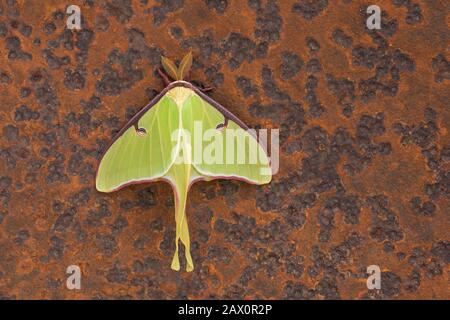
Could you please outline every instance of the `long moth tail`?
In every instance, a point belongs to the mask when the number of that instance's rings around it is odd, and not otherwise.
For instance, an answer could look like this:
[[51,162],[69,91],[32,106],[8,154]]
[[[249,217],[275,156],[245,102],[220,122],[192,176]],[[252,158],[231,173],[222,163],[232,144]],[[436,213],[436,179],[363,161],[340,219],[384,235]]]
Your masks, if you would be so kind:
[[177,200],[175,202],[175,212],[176,230],[176,234],[175,245],[176,247],[171,266],[172,269],[178,271],[180,270],[179,254],[178,255],[179,244],[180,239],[185,247],[186,271],[191,272],[194,268],[193,262],[190,251],[190,240],[187,220],[186,211],[186,204],[187,192],[181,192],[179,192],[183,194],[178,194]]

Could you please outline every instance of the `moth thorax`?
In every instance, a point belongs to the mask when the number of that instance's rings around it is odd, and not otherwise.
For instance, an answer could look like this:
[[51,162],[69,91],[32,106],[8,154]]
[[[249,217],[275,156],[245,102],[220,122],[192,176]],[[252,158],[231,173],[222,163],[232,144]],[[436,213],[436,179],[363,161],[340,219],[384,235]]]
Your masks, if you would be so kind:
[[191,89],[180,86],[181,87],[176,87],[170,90],[167,94],[168,96],[172,98],[179,107],[182,107],[184,102],[193,92]]

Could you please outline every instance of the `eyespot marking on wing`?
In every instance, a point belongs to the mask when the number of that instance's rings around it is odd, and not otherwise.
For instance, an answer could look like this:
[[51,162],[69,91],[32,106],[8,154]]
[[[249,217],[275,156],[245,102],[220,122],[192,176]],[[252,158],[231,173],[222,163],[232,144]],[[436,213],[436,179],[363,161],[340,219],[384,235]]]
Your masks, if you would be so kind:
[[225,118],[224,123],[221,123],[216,126],[216,130],[221,131],[225,130],[228,126],[228,122],[229,120],[226,116]]
[[138,127],[138,124],[136,123],[135,122],[134,127],[135,131],[137,135],[143,137],[147,135],[147,131],[146,129],[142,127]]

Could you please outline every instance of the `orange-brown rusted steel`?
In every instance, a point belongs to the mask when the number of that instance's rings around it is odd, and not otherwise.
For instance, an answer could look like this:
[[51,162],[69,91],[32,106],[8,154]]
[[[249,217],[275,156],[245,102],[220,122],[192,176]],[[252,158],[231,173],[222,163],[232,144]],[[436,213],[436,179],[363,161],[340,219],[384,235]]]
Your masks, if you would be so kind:
[[[365,26],[365,7],[358,1],[205,0],[135,1],[127,0],[71,1],[81,8],[83,22],[81,31],[66,29],[66,1],[1,0],[0,9],[0,297],[16,299],[89,299],[93,298],[168,299],[176,298],[387,299],[448,299],[449,264],[450,122],[449,96],[448,15],[447,1],[376,1],[383,11],[382,31],[369,31]],[[192,273],[172,271],[169,266],[174,244],[173,202],[171,188],[164,183],[132,187],[109,195],[95,191],[94,175],[99,155],[119,128],[164,86],[156,71],[161,54],[179,61],[191,48],[195,59],[190,79],[200,85],[216,88],[209,94],[252,127],[280,128],[280,170],[270,185],[261,187],[238,182],[220,181],[196,184],[189,194],[188,211],[196,268]],[[382,272],[382,290],[367,290],[366,267],[379,264]],[[82,272],[82,290],[66,289],[67,266],[79,265]]]

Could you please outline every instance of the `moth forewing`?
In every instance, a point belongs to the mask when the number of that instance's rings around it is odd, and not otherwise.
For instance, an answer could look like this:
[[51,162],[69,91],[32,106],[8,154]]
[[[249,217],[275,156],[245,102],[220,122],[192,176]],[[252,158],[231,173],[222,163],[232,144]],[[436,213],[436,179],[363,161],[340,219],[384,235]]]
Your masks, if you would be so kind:
[[253,165],[258,163],[258,144],[254,137],[257,131],[250,129],[245,130],[237,126],[232,126],[230,128],[225,129],[226,149],[226,164]]

